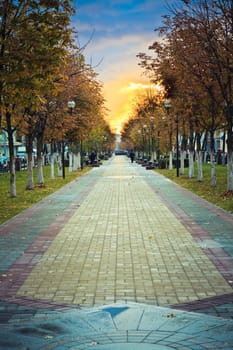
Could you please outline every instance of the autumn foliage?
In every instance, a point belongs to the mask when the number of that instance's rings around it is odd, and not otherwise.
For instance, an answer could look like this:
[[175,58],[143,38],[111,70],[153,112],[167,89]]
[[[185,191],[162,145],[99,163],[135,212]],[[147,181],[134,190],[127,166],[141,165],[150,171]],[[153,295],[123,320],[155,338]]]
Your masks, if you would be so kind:
[[[228,0],[194,0],[180,1],[170,8],[169,15],[163,17],[163,25],[156,30],[157,38],[150,46],[151,55],[139,52],[138,56],[144,73],[154,83],[160,82],[164,88],[164,95],[160,111],[157,109],[154,127],[158,130],[157,141],[167,138],[165,134],[170,132],[170,152],[176,148],[176,135],[177,121],[179,125],[179,152],[189,152],[189,165],[195,154],[198,161],[199,172],[198,180],[202,182],[201,165],[208,141],[210,151],[212,180],[210,185],[215,186],[216,182],[216,176],[214,166],[214,157],[217,151],[215,143],[215,136],[221,132],[225,141],[222,151],[227,153],[227,191],[233,191],[233,94],[232,86],[233,80],[232,64],[233,60],[233,22],[232,18],[233,8],[233,2]],[[170,100],[169,117],[164,108],[165,98]],[[193,176],[192,170],[189,175]]]
[[[15,176],[15,159],[13,139],[14,133],[25,136],[28,158],[28,178],[27,189],[33,189],[32,166],[32,156],[33,146],[36,142],[38,161],[39,183],[43,183],[43,178],[41,170],[43,147],[46,142],[59,147],[59,142],[66,140],[68,142],[77,143],[81,140],[87,140],[91,131],[97,124],[102,126],[100,133],[112,137],[111,132],[105,121],[106,112],[102,95],[102,88],[92,67],[86,64],[82,49],[76,46],[74,39],[76,33],[71,27],[70,19],[74,12],[71,1],[56,0],[52,1],[36,0],[3,0],[0,4],[0,128],[8,133],[10,164],[10,192],[12,197],[16,197]],[[75,101],[76,107],[72,114],[68,109],[67,103],[71,100]]]

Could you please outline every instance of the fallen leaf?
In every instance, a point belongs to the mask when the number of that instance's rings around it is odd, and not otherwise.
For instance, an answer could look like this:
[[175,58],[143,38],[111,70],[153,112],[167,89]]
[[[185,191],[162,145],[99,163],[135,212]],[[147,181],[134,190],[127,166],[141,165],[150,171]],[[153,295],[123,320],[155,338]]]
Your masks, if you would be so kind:
[[176,314],[171,313],[163,315],[163,317],[171,318],[175,318],[177,316],[175,315]]
[[54,337],[50,335],[46,335],[45,334],[44,339],[53,339]]

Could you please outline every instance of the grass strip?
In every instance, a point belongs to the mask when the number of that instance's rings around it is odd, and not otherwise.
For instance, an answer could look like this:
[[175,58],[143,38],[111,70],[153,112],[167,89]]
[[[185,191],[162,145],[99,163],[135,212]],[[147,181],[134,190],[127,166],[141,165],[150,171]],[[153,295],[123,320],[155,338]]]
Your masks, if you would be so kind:
[[[35,188],[32,190],[26,190],[27,171],[16,172],[16,181],[17,197],[13,198],[10,197],[10,192],[9,173],[0,174],[0,191],[1,195],[0,208],[0,224],[1,224],[22,211],[28,208],[32,205],[38,202],[45,197],[58,190],[59,188],[83,175],[91,169],[90,167],[84,167],[84,169],[72,172],[69,172],[67,167],[66,171],[65,180],[61,177],[56,177],[54,180],[50,179],[50,166],[44,166],[43,171],[45,183],[43,186],[35,184]],[[34,180],[36,183],[36,169],[34,169]],[[55,173],[57,170],[55,168]]]
[[[233,192],[227,192],[227,170],[226,166],[216,165],[217,184],[215,188],[210,187],[211,175],[211,168],[209,164],[205,164],[203,167],[203,181],[201,182],[197,181],[197,176],[192,178],[188,178],[188,168],[185,168],[185,174],[178,177],[176,177],[176,169],[171,170],[165,169],[156,169],[156,171],[175,182],[181,186],[191,191],[201,197],[214,204],[231,213],[233,213]],[[197,169],[195,169],[195,174],[197,174]]]

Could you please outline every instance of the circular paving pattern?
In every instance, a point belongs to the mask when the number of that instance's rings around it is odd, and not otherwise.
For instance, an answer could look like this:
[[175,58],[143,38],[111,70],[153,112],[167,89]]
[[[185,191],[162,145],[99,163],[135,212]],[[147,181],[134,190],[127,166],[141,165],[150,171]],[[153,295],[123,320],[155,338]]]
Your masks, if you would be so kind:
[[168,350],[176,349],[189,350],[225,349],[228,350],[233,348],[233,321],[221,319],[213,317],[165,308],[142,305],[133,303],[121,305],[117,304],[103,307],[83,310],[69,310],[52,313],[40,314],[26,322],[19,323],[15,320],[16,323],[0,329],[0,350],[30,349],[37,350],[84,350],[88,349],[97,350]]
[[118,349],[125,350],[148,350],[169,350],[172,348],[165,346],[158,345],[152,344],[154,345],[149,344],[145,344],[131,343],[125,344],[119,343],[117,344],[112,344],[98,345],[91,348],[94,350],[94,349],[99,350],[120,350]]
[[[178,344],[175,345],[175,347],[172,347],[159,344],[135,343],[137,342],[127,343],[120,343],[122,342],[114,343],[96,344],[96,342],[95,341],[91,341],[87,343],[83,343],[83,341],[76,341],[73,339],[72,341],[67,343],[63,342],[55,343],[48,346],[42,347],[41,350],[52,350],[64,348],[65,349],[69,349],[82,350],[86,349],[99,350],[167,350],[178,349]],[[184,347],[181,349],[189,349],[188,347]],[[79,343],[81,342],[82,344]]]

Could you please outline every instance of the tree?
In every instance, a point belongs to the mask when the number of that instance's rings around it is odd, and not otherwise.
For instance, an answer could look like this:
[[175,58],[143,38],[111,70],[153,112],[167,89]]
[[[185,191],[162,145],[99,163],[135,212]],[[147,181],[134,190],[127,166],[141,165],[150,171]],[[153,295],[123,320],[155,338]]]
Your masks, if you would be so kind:
[[201,44],[201,49],[204,53],[210,68],[210,76],[217,84],[221,98],[222,115],[224,116],[227,133],[228,159],[227,191],[233,191],[233,162],[232,158],[233,154],[233,97],[232,84],[233,72],[232,68],[233,56],[233,22],[232,17],[233,9],[233,5],[232,1],[226,0],[213,0],[209,1],[205,0],[201,0],[197,2],[190,0],[185,9],[180,12],[176,11],[183,23],[188,23],[193,35]]
[[[0,6],[0,86],[1,122],[4,126],[6,120],[8,134],[11,134],[15,117],[19,117],[19,110],[22,116],[28,114],[23,111],[30,111],[30,116],[35,115],[45,102],[44,98],[47,93],[55,90],[54,78],[58,71],[61,60],[63,60],[68,48],[71,44],[70,16],[73,12],[71,5],[71,1],[67,1],[53,0],[55,1],[31,0],[17,1],[3,0]],[[16,196],[14,159],[14,153],[10,150],[11,196]],[[13,139],[9,137],[9,150],[13,149]],[[16,110],[18,114],[14,114]]]
[[[104,118],[106,111],[104,107],[104,100],[102,92],[102,86],[97,79],[97,75],[91,66],[85,63],[85,59],[79,49],[71,51],[68,62],[61,68],[64,76],[64,79],[57,79],[57,83],[59,87],[57,96],[51,96],[50,100],[47,105],[48,109],[48,115],[45,139],[48,142],[53,144],[56,140],[60,144],[65,142],[70,148],[69,156],[71,163],[73,159],[73,170],[83,166],[82,160],[83,160],[82,154],[86,145],[90,144],[90,139],[96,136],[102,140],[102,136],[105,136],[106,125]],[[67,105],[70,100],[75,101],[75,108],[69,111]],[[70,164],[70,170],[72,168]]]
[[161,102],[163,91],[155,87],[148,90],[142,95],[136,96],[135,103],[132,109],[131,116],[128,121],[123,125],[122,140],[123,148],[131,149],[135,149],[141,158],[147,157],[153,162],[159,158],[159,121],[163,113],[161,106]]
[[[167,15],[164,20],[164,26],[159,29],[164,38],[163,43],[156,42],[150,47],[156,52],[156,58],[140,54],[141,64],[154,78],[162,80],[168,93],[172,92],[173,104],[177,110],[187,115],[186,121],[190,126],[189,146],[193,147],[192,140],[198,139],[203,132],[208,131],[211,136],[211,153],[214,154],[213,140],[215,131],[220,127],[226,128],[228,136],[228,180],[227,189],[232,191],[233,187],[232,181],[232,113],[232,52],[232,34],[233,30],[232,15],[233,6],[232,1],[223,0],[211,1],[204,0],[194,1],[189,0],[181,8],[173,7],[173,17]],[[212,161],[212,185],[214,185],[215,175],[214,164]],[[183,110],[180,101],[187,107]]]

